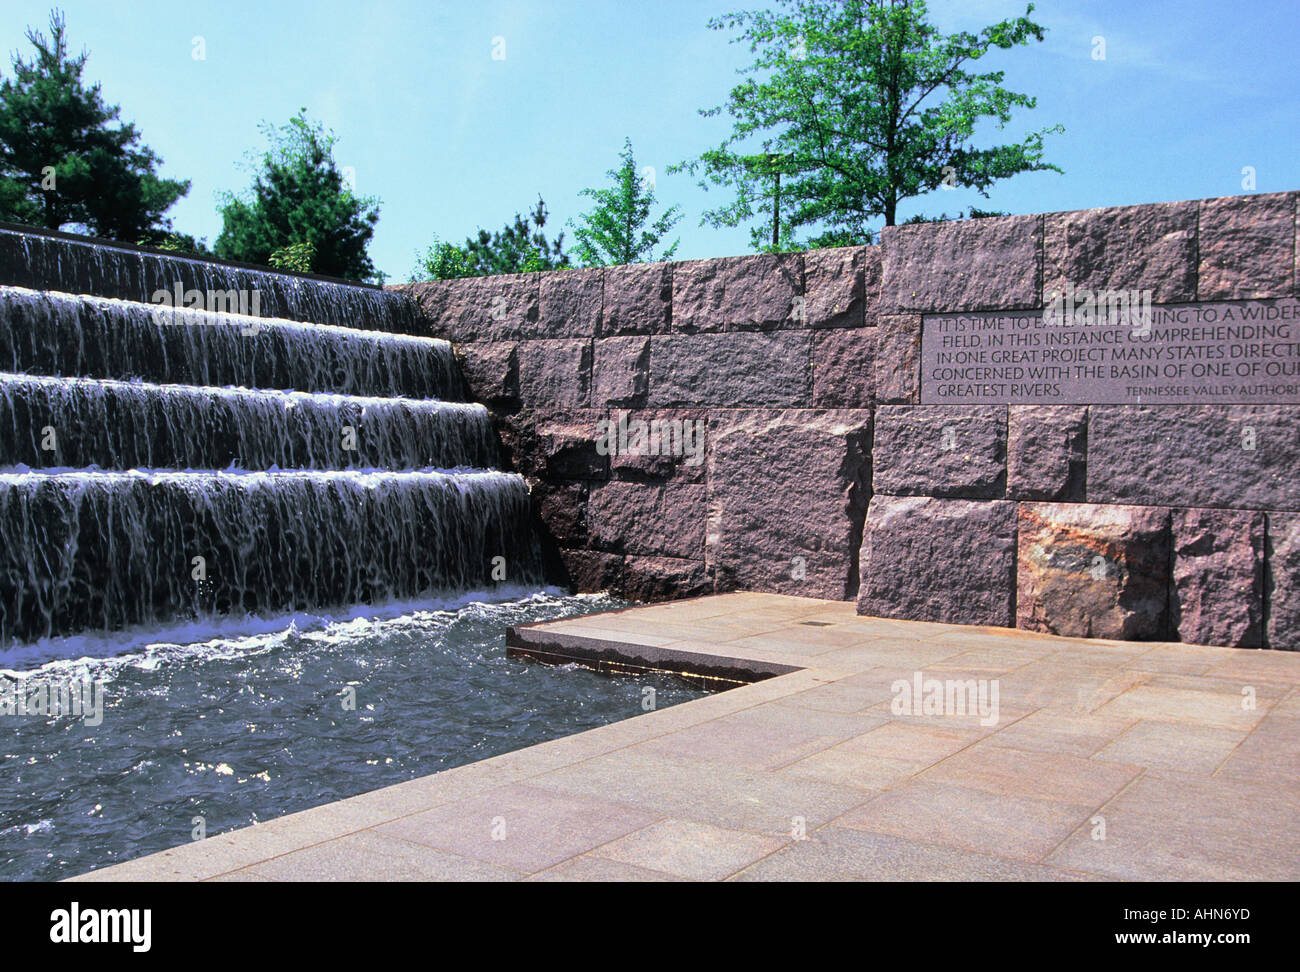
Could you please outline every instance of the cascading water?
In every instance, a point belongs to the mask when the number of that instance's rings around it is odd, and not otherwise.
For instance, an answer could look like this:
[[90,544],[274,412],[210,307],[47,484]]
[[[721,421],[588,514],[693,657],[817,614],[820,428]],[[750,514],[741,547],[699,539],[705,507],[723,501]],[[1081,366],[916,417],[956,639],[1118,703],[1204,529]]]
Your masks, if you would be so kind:
[[497,456],[490,416],[481,405],[408,399],[190,386],[0,373],[0,452],[10,463],[33,467],[68,467],[204,469],[347,469],[490,468]]
[[245,387],[436,399],[463,399],[464,385],[447,341],[209,311],[172,310],[156,305],[0,286],[0,371],[71,377],[116,378],[215,387],[234,385]]
[[[372,290],[0,230],[0,278],[42,289],[0,285],[0,668],[6,645],[93,630],[100,631],[212,615],[265,615],[414,598],[424,594],[541,585],[542,571],[526,483],[517,476],[496,471],[496,442],[486,409],[464,402],[464,384],[449,343],[415,335],[417,316],[405,297]],[[151,292],[193,289],[259,289],[261,310],[284,318],[167,307],[149,302]]]
[[163,255],[86,240],[71,240],[11,229],[0,229],[0,281],[37,290],[99,295],[137,302],[152,302],[157,291],[210,293],[257,292],[261,315],[396,333],[419,333],[420,322],[412,304],[401,296],[378,289],[231,266],[181,256]]
[[316,607],[409,599],[426,592],[490,588],[493,556],[504,557],[507,568],[532,577],[538,566],[528,534],[528,491],[520,477],[498,472],[380,472],[300,471],[272,473],[108,472],[0,474],[0,635],[25,641],[88,629],[109,630],[171,618],[233,613],[284,614]]

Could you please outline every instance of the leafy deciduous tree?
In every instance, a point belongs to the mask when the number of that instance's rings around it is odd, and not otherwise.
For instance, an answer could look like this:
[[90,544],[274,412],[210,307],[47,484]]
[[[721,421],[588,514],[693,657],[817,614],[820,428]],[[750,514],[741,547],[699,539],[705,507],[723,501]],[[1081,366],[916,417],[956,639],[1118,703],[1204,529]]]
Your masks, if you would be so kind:
[[[987,26],[977,35],[964,31],[945,36],[929,23],[924,0],[778,0],[784,10],[733,13],[710,21],[711,29],[741,31],[732,42],[747,42],[756,59],[724,105],[700,112],[708,118],[726,111],[733,119],[733,133],[718,147],[668,170],[703,174],[700,186],[716,185],[736,191],[735,201],[706,213],[702,223],[731,227],[780,213],[779,205],[787,207],[777,248],[797,246],[796,231],[819,226],[823,232],[809,241],[812,246],[869,242],[873,218],[894,226],[899,203],[943,187],[972,187],[986,197],[992,183],[1023,172],[1061,169],[1043,160],[1043,136],[1063,130],[1057,126],[1032,133],[1016,143],[977,149],[972,142],[978,122],[990,118],[1004,128],[1016,108],[1033,109],[1036,99],[1002,87],[1003,71],[974,72],[972,65],[994,48],[1009,49],[1043,39],[1044,29],[1026,15]],[[755,247],[766,249],[767,225],[752,229]],[[743,149],[761,136],[761,151]]]

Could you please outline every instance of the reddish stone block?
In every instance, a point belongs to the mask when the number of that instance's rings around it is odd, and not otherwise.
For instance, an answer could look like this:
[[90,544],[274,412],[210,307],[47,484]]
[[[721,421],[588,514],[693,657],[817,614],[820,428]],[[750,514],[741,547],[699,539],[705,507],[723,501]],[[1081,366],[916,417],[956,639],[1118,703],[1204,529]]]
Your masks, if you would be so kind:
[[412,283],[408,289],[431,329],[431,336],[443,337],[454,342],[519,340],[536,336],[539,314],[540,274],[534,273]]
[[700,410],[662,410],[613,410],[608,415],[614,434],[610,442],[610,465],[612,473],[622,480],[643,481],[660,481],[673,478],[686,482],[703,482],[706,468],[705,461],[708,438],[708,413]]
[[539,409],[563,407],[586,407],[589,401],[591,370],[591,342],[579,339],[560,339],[521,342],[518,346],[520,396],[525,407]]
[[874,402],[875,360],[877,328],[836,329],[817,331],[813,344],[813,395],[812,404],[817,407],[869,408]]
[[978,502],[920,497],[872,496],[864,528],[860,560],[861,579],[857,613],[869,616],[961,624],[1011,626],[1014,620],[1016,520],[1016,504],[1005,501]]
[[688,261],[674,264],[672,329],[691,333],[745,330],[767,330],[805,326],[793,317],[795,310],[794,298],[804,294],[802,263],[800,254],[759,254],[732,258]]
[[1289,296],[1296,286],[1295,258],[1297,193],[1274,193],[1248,196],[1236,196],[1205,200],[1199,202],[1199,268],[1197,293],[1199,300],[1241,299]]
[[1185,643],[1258,649],[1262,644],[1264,573],[1265,516],[1262,512],[1200,509],[1173,510],[1171,525],[1173,549],[1173,580],[1170,624],[1174,637]]
[[651,338],[649,405],[656,407],[724,406],[729,407],[758,406],[796,407],[809,405],[811,397],[811,330],[764,333],[686,334]]
[[854,595],[856,587],[856,555],[869,488],[871,413],[865,410],[811,410],[755,411],[740,410],[711,417],[708,474],[710,515],[706,557],[719,590],[741,589],[840,599]]
[[1265,588],[1267,599],[1266,647],[1277,650],[1300,651],[1300,514],[1271,512],[1267,514],[1267,568]]
[[1104,290],[1151,290],[1156,304],[1196,300],[1197,258],[1197,202],[1173,202],[1135,206],[1093,209],[1045,215],[1043,292],[1045,302],[1052,291],[1064,291],[1069,284],[1077,289]]
[[461,368],[474,400],[499,408],[509,408],[519,405],[518,361],[515,342],[474,342],[457,346],[456,350],[460,360]]
[[615,406],[634,407],[644,404],[649,382],[650,342],[649,337],[632,336],[601,339],[595,342],[592,404],[596,406]]
[[682,483],[652,484],[618,481],[612,481],[591,489],[587,510],[587,522],[593,546],[617,552],[644,555],[702,559],[707,508],[705,487],[701,484]]
[[540,520],[551,537],[562,546],[573,547],[585,545],[588,537],[586,522],[587,485],[583,482],[558,482],[540,481],[532,484],[531,493],[535,509]]
[[1086,452],[1088,420],[1088,406],[1010,406],[1008,417],[1008,450],[1007,495],[1010,499],[1055,502],[1082,502],[1085,498]]
[[574,593],[599,593],[619,589],[622,583],[624,559],[621,555],[578,549],[563,549],[558,552],[567,576],[567,582]]
[[877,409],[872,457],[873,467],[873,491],[878,494],[911,495],[975,499],[1001,499],[1005,495],[1007,406],[881,406]]
[[539,317],[533,338],[595,337],[599,329],[602,309],[604,269],[596,268],[545,272],[540,275]]
[[950,221],[886,227],[882,230],[883,266],[880,305],[881,314],[908,312],[947,312],[1041,307],[1040,262],[1043,227],[1041,216],[1012,216],[961,221]]
[[815,328],[857,328],[874,322],[874,315],[869,323],[865,318],[867,266],[871,264],[875,284],[878,289],[880,262],[879,247],[862,246],[812,250],[804,253],[805,300],[803,325]]
[[567,480],[603,480],[609,478],[609,456],[600,454],[597,448],[598,423],[605,413],[581,410],[540,415],[521,413],[503,422],[502,435],[514,455],[514,466],[522,474],[552,481]]
[[1175,407],[1154,405],[1146,406],[1090,406],[1087,451],[1087,494],[1089,501],[1221,508],[1300,510],[1300,481],[1294,473],[1300,466],[1300,415],[1295,406],[1184,405]]
[[1133,640],[1155,640],[1168,637],[1168,598],[1170,579],[1170,511],[1164,508],[1082,504],[1020,504],[1019,517],[1017,627],[1069,636]]
[[874,385],[876,402],[880,404],[918,404],[920,395],[921,320],[919,315],[885,315],[880,318],[877,329]]
[[600,335],[605,336],[666,333],[669,328],[671,313],[673,263],[653,263],[607,267],[604,271],[604,299]]
[[713,586],[702,561],[662,557],[628,556],[625,560],[621,592],[626,599],[639,602],[650,602],[702,596],[713,592]]

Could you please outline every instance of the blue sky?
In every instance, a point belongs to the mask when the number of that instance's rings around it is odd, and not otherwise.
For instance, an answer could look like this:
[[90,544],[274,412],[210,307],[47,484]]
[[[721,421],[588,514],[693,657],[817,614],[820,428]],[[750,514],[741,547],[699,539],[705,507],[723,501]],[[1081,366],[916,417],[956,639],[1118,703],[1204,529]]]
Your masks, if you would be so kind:
[[[656,167],[659,202],[683,207],[678,259],[748,253],[748,230],[699,227],[700,214],[723,198],[663,169],[716,144],[729,129],[726,118],[702,119],[696,110],[722,102],[750,55],[705,25],[713,15],[762,5],[763,0],[531,0],[455,0],[286,0],[190,2],[63,0],[73,46],[90,48],[86,79],[97,80],[165,161],[164,173],[193,180],[191,193],[171,211],[177,228],[213,241],[221,229],[214,196],[250,181],[239,165],[247,151],[260,147],[259,120],[284,121],[301,106],[338,133],[337,161],[355,168],[358,192],[380,196],[383,206],[371,253],[378,267],[403,281],[432,235],[458,242],[481,226],[494,230],[544,196],[556,228],[588,206],[579,190],[602,183],[629,135],[639,164]],[[1002,133],[990,129],[982,143],[1060,122],[1067,131],[1048,140],[1048,157],[1066,172],[1024,174],[992,188],[989,201],[958,189],[909,205],[900,214],[952,212],[970,205],[1021,213],[1238,194],[1246,165],[1256,169],[1256,192],[1300,189],[1300,85],[1295,64],[1300,18],[1299,0],[1098,0],[1091,2],[1042,1],[1033,16],[1048,28],[1046,42],[986,59],[1006,72],[1006,86],[1038,96],[1039,104]],[[943,30],[971,29],[1023,13],[1025,4],[1001,0],[933,0],[932,19]],[[25,48],[24,27],[47,22],[50,2],[5,0],[0,29],[6,51]],[[496,37],[505,38],[505,60],[491,58]],[[1106,60],[1092,58],[1097,36],[1105,38]],[[193,58],[195,37],[202,37],[207,59]]]

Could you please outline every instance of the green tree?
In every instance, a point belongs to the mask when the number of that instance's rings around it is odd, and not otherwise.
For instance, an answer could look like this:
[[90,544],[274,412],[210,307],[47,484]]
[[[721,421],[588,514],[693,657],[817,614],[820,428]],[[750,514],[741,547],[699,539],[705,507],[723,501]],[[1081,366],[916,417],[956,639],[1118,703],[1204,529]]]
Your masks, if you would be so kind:
[[930,24],[924,0],[778,0],[784,10],[733,13],[710,21],[711,29],[741,31],[731,42],[747,42],[756,59],[724,105],[700,111],[707,118],[726,112],[733,118],[733,133],[717,147],[668,171],[702,172],[701,187],[711,184],[734,190],[736,200],[706,213],[701,225],[736,226],[763,219],[752,231],[755,247],[767,249],[768,227],[779,225],[777,248],[797,246],[796,232],[818,226],[822,231],[809,245],[870,242],[873,218],[894,226],[899,203],[944,187],[977,189],[985,198],[992,183],[1022,172],[1061,169],[1043,161],[1043,137],[1062,130],[1059,125],[1030,134],[1018,143],[977,149],[971,142],[979,121],[990,118],[1004,128],[1016,108],[1033,109],[1036,99],[1002,87],[1003,71],[974,72],[973,64],[994,48],[1009,49],[1043,39],[1044,29],[1025,15],[986,27],[977,35],[965,31],[945,36]]
[[468,251],[451,243],[439,241],[435,235],[434,241],[423,254],[417,253],[417,262],[410,281],[429,280],[454,279],[472,276]]
[[507,224],[501,231],[489,234],[486,230],[480,229],[476,238],[468,239],[464,248],[466,255],[465,276],[481,276],[530,272],[566,268],[571,265],[569,255],[563,252],[564,233],[560,233],[552,243],[548,241],[543,231],[548,215],[544,202],[539,195],[537,205],[527,220],[516,212],[513,224]]
[[314,257],[314,245],[309,242],[290,244],[273,252],[268,259],[268,265],[273,268],[301,272],[310,272]]
[[99,83],[88,87],[81,81],[89,52],[69,56],[65,16],[58,10],[51,12],[49,37],[29,27],[25,35],[35,50],[33,61],[25,62],[17,52],[12,57],[13,77],[0,81],[0,218],[55,229],[69,227],[107,238],[129,242],[159,243],[168,236],[172,223],[163,214],[190,190],[190,182],[160,178],[156,171],[163,160],[140,142],[140,133],[133,125],[118,123],[120,106],[105,104]]
[[356,196],[332,156],[337,137],[306,117],[305,108],[278,129],[265,121],[260,127],[271,146],[253,166],[254,180],[251,189],[241,196],[225,192],[220,209],[224,228],[215,243],[215,254],[224,259],[267,265],[277,253],[277,261],[291,260],[293,268],[303,268],[302,257],[307,254],[311,272],[355,280],[374,280],[375,268],[366,252],[380,214],[378,198]]
[[147,242],[159,249],[183,254],[204,255],[211,256],[211,252],[207,246],[204,238],[196,238],[191,235],[175,232],[163,235],[160,239],[140,242]]
[[581,194],[596,199],[596,208],[580,217],[581,223],[575,227],[576,255],[587,267],[671,259],[680,241],[676,240],[657,258],[654,252],[661,240],[682,217],[677,206],[671,207],[657,220],[650,224],[650,214],[655,202],[653,187],[639,176],[629,137],[621,154],[622,165],[606,172],[614,184],[611,188],[583,190]]

